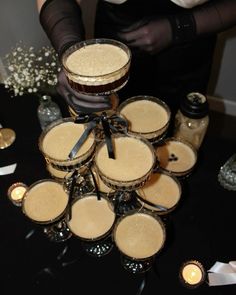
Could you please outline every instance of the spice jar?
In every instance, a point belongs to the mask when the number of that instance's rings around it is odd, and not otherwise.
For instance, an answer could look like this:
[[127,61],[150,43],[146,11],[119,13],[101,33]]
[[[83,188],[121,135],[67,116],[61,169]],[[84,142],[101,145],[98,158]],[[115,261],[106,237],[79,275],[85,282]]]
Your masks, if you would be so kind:
[[180,108],[177,113],[175,117],[174,133],[174,137],[185,140],[194,146],[198,150],[202,143],[208,127],[209,121],[209,107],[207,99],[203,94],[196,92],[191,92],[181,101]]

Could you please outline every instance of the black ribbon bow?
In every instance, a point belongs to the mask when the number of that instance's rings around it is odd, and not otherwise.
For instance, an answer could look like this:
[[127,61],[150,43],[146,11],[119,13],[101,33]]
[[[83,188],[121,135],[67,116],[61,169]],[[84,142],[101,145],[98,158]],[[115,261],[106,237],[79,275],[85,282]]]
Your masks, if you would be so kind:
[[94,114],[95,113],[85,114],[81,114],[76,118],[74,122],[79,124],[84,123],[88,123],[87,128],[86,128],[81,136],[72,149],[69,155],[69,158],[72,159],[74,158],[80,148],[94,128],[99,124],[101,124],[102,125],[105,137],[109,158],[115,159],[114,151],[112,143],[112,132],[127,132],[127,125],[128,127],[127,121],[115,114],[109,117],[107,116],[106,112],[104,112],[100,115]]

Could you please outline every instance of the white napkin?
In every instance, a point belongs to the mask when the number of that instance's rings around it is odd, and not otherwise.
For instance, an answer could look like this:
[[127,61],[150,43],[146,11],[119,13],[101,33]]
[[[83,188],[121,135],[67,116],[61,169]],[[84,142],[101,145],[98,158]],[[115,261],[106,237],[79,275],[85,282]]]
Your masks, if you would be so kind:
[[17,165],[15,162],[14,164],[13,164],[6,166],[0,167],[0,176],[2,175],[6,175],[14,173],[15,170]]
[[222,263],[217,261],[208,271],[208,274],[209,286],[214,286],[225,285],[236,284],[236,261],[231,261],[227,264],[228,263]]

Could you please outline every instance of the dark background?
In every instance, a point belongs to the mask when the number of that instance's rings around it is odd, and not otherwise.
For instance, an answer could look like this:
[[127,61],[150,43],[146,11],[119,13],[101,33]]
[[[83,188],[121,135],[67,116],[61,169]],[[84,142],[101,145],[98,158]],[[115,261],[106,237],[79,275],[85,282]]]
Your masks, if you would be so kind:
[[[11,98],[2,85],[0,88],[0,123],[5,127],[14,129],[16,133],[16,139],[13,145],[6,149],[0,150],[0,168],[17,162],[17,167],[13,175],[0,176],[0,294],[9,295],[21,292],[28,294],[82,294],[137,294],[143,278],[143,275],[134,275],[124,270],[120,262],[120,256],[115,246],[110,253],[98,259],[88,255],[84,250],[79,240],[72,238],[66,243],[53,243],[45,236],[41,227],[32,223],[23,214],[20,207],[14,206],[7,197],[7,191],[10,185],[19,181],[29,185],[38,180],[49,177],[45,167],[45,161],[38,148],[38,139],[41,131],[37,116],[38,98],[34,95],[27,95]],[[167,231],[167,241],[162,251],[156,257],[153,268],[147,273],[146,284],[142,295],[171,294],[176,293],[181,295],[190,294],[196,295],[213,294],[231,295],[236,294],[236,285],[209,287],[207,282],[194,290],[190,290],[181,285],[178,276],[179,270],[183,262],[192,259],[199,260],[207,271],[217,261],[226,263],[236,259],[235,219],[236,201],[236,192],[226,190],[218,184],[217,176],[220,168],[231,155],[236,152],[236,145],[235,118],[210,112],[210,124],[204,142],[199,151],[197,164],[192,174],[186,179],[182,181],[183,194],[179,206],[164,220]],[[60,106],[64,117],[69,116],[67,108],[61,99],[54,97]],[[68,246],[68,251],[60,261],[56,258]]]

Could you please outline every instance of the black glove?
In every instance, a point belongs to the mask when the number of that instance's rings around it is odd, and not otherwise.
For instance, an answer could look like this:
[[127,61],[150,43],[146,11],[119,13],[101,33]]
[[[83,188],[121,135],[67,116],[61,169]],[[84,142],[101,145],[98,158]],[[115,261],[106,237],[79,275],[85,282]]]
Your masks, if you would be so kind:
[[119,38],[129,45],[131,47],[136,47],[149,53],[157,53],[162,50],[173,44],[182,44],[194,40],[197,36],[218,33],[230,28],[231,27],[236,24],[236,0],[218,0],[214,1],[210,1],[190,9],[186,9],[183,13],[175,15],[167,15],[166,18],[155,19],[151,19],[138,26],[138,27],[134,25],[134,28],[127,29],[119,34]]
[[82,113],[86,113],[99,112],[104,110],[111,109],[111,105],[110,98],[107,96],[98,96],[96,95],[92,96],[83,94],[76,91],[71,88],[63,71],[59,72],[58,77],[57,92],[64,98],[67,103],[77,114]]
[[43,28],[57,53],[58,53],[60,58],[64,51],[72,45],[82,40],[84,40],[85,36],[85,32],[84,27],[82,20],[82,15],[80,7],[75,0],[47,0],[43,5],[40,11],[40,22]]
[[151,54],[157,53],[164,49],[170,45],[172,40],[172,31],[169,20],[165,18],[159,19],[153,19],[143,23],[139,26],[132,25],[132,27],[128,28],[124,31],[118,34],[119,38],[129,46],[138,48]]

